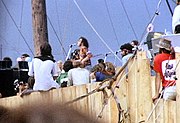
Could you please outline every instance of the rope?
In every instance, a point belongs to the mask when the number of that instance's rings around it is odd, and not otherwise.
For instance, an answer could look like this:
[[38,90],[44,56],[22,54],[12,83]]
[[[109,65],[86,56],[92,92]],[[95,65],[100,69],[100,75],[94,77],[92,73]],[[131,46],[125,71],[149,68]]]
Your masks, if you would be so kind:
[[32,54],[33,56],[33,52],[30,47],[22,33],[18,27],[10,12],[7,7],[3,0],[1,0],[5,8],[13,22],[18,31],[23,39],[29,50],[30,50]]
[[156,121],[159,117],[162,112],[164,104],[165,104],[165,100],[162,106],[161,104],[161,110],[155,118],[154,122],[155,121],[156,123]]
[[73,0],[74,4],[75,4],[82,15],[92,29],[99,38],[101,41],[111,52],[121,63],[122,61],[121,60],[113,51],[104,40],[99,34],[90,22],[85,15],[81,9],[76,1],[77,0]]
[[126,15],[129,23],[131,27],[135,37],[136,37],[137,40],[138,38],[138,37],[136,33],[135,34],[135,29],[133,27],[127,12],[123,3],[122,0],[120,0],[121,4]]

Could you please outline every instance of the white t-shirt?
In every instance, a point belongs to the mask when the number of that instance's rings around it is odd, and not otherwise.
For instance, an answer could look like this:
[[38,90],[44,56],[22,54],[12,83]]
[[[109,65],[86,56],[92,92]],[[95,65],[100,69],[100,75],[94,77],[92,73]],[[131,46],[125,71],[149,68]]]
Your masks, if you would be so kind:
[[78,67],[79,68],[74,68],[69,70],[68,73],[68,79],[71,84],[75,85],[79,85],[86,84],[90,82],[90,74],[88,70],[87,69]]
[[175,27],[180,24],[180,5],[179,5],[175,7],[172,19],[172,30],[174,34]]
[[122,65],[126,64],[126,63],[129,59],[132,55],[133,57],[133,55],[134,54],[130,53],[126,55],[122,58]]
[[28,75],[30,76],[34,76],[35,78],[35,82],[33,88],[33,90],[48,90],[52,88],[53,87],[58,88],[59,86],[59,84],[54,81],[53,76],[58,76],[57,71],[57,64],[51,60],[47,60],[43,61],[42,60],[38,58],[34,58],[31,63],[29,67],[29,70]]
[[171,81],[175,80],[176,74],[176,60],[166,60],[162,62],[162,72],[165,80],[170,81]]

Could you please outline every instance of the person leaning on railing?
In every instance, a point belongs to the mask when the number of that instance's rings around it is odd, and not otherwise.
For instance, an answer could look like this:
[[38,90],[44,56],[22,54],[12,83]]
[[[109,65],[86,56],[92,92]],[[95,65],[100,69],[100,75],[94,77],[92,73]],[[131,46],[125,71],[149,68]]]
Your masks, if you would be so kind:
[[[155,86],[156,91],[154,97],[152,98],[153,102],[157,99],[163,96],[163,94],[164,93],[160,94],[161,83],[162,81],[162,92],[164,92],[165,89],[171,86],[175,86],[175,79],[172,78],[172,73],[171,75],[167,75],[167,74],[175,69],[172,68],[176,66],[172,64],[168,64],[171,62],[169,61],[175,58],[174,56],[174,52],[173,49],[171,45],[171,41],[166,39],[160,39],[159,44],[155,45],[158,47],[159,47],[159,54],[154,57],[154,65],[153,69],[155,70],[156,74],[155,78],[155,82],[156,88]],[[165,65],[163,67],[162,63],[165,61],[167,61]],[[170,96],[174,96],[174,94],[172,93],[173,95]]]

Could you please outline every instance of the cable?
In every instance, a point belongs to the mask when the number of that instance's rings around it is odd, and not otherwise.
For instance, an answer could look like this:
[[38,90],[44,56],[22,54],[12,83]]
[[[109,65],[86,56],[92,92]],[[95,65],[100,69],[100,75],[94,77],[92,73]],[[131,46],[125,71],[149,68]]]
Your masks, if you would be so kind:
[[22,33],[18,27],[15,21],[10,13],[10,12],[5,4],[3,0],[1,0],[5,8],[13,22],[18,31],[23,39],[29,50],[31,51],[32,55],[34,55],[33,52],[30,47]]
[[[57,0],[55,0],[55,3],[57,16],[58,20],[57,18],[58,22],[58,29],[61,36],[60,26],[59,17],[60,19],[58,11],[59,6],[58,8],[58,5]],[[61,40],[62,42],[62,39]]]
[[112,53],[121,63],[122,61],[121,60],[112,50],[104,40],[95,29],[85,15],[80,8],[76,1],[77,0],[73,0],[73,1],[82,15],[87,22],[90,26],[92,29],[96,34],[102,42]]
[[[68,21],[69,14],[70,12],[70,8],[69,10],[70,6],[69,8],[70,4],[70,1],[68,1],[68,4],[67,7],[68,5],[67,9],[67,13],[64,20],[63,24],[60,25],[63,25],[64,28],[63,28],[61,33],[60,28],[61,27],[63,26],[60,26],[59,19],[60,18],[58,12],[58,7],[59,9],[58,5],[57,0],[55,0],[56,7],[56,11],[58,20],[58,29],[61,35],[60,37],[62,37],[61,40],[62,44],[65,40],[65,38],[67,33],[66,32],[66,28]],[[66,56],[64,53],[63,57],[64,55],[64,60]],[[62,50],[63,52],[63,48],[61,48]]]
[[166,0],[166,3],[171,14],[173,17],[173,12],[170,5],[168,0]]
[[148,14],[148,15],[150,19],[150,12],[149,12],[147,4],[145,0],[143,0]]
[[114,26],[112,19],[110,15],[110,13],[108,7],[107,1],[105,0],[105,4],[107,11],[108,15],[112,28],[115,35],[116,40],[118,44],[119,45],[120,45],[118,39]]
[[[11,46],[12,48],[7,47],[9,48],[4,47],[3,48],[1,43],[1,49],[6,49],[15,51],[19,54],[21,53],[15,48],[12,47],[14,46]],[[0,38],[5,41],[6,44],[10,45],[12,44],[9,44],[7,40],[5,39],[0,35]]]
[[[153,16],[146,27],[142,35],[140,45],[138,46],[142,46],[142,45],[145,41],[146,37],[148,36],[149,32],[146,32],[147,29],[149,25],[153,23],[155,19],[159,14],[159,9],[162,2],[162,0],[159,0],[158,4],[156,8],[156,10]],[[143,37],[143,35],[144,35],[144,36]]]
[[22,0],[21,12],[20,23],[20,27],[19,27],[21,30],[22,22],[23,12],[24,4],[24,0]]
[[64,48],[62,43],[59,38],[56,31],[55,30],[55,29],[52,24],[51,21],[47,15],[47,18],[56,36],[63,50],[63,55],[66,56],[67,54]]
[[120,0],[121,4],[126,15],[129,23],[131,27],[135,37],[136,37],[137,41],[138,39],[138,37],[136,33],[134,28],[133,27],[127,12],[123,3],[122,0]]

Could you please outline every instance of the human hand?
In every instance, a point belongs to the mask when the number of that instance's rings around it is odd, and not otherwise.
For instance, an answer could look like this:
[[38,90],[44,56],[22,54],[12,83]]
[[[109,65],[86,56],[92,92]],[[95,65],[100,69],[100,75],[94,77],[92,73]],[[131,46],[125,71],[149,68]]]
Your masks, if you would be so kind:
[[160,94],[159,93],[155,95],[152,99],[153,103],[160,97]]

